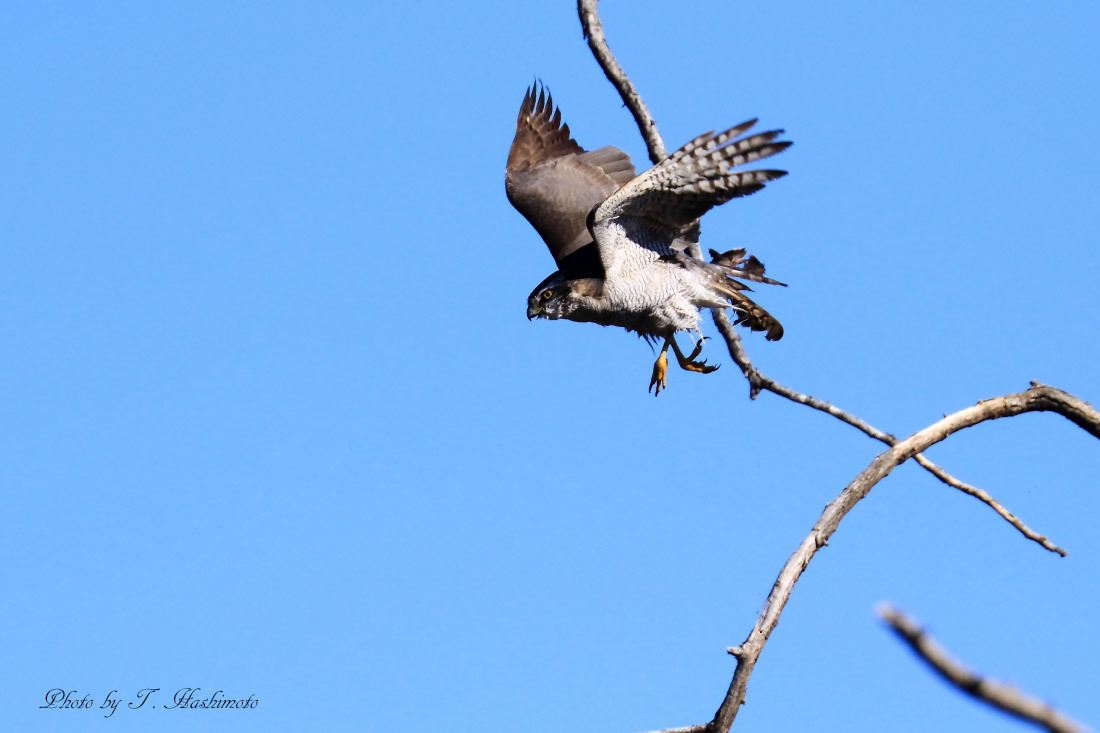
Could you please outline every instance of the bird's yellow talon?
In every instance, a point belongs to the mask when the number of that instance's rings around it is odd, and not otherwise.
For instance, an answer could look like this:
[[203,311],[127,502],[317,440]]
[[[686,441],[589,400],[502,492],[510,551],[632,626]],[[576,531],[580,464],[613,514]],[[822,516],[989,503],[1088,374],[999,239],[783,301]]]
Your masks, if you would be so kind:
[[678,362],[682,369],[702,373],[710,373],[718,369],[718,365],[711,366],[707,364],[705,359],[701,361],[694,361],[702,349],[704,339],[701,339],[695,346],[690,356],[685,356],[676,343],[675,340],[670,338],[665,342],[672,346],[677,358]]
[[654,396],[658,396],[660,392],[666,385],[667,363],[667,359],[664,348],[654,364],[649,390],[654,392]]

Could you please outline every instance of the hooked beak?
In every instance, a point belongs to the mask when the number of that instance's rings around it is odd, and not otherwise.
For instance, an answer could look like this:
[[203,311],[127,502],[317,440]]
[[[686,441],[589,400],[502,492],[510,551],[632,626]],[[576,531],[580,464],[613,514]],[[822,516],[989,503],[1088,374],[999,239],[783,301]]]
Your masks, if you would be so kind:
[[529,321],[541,315],[541,310],[540,305],[536,304],[534,305],[529,305],[527,309],[527,317]]

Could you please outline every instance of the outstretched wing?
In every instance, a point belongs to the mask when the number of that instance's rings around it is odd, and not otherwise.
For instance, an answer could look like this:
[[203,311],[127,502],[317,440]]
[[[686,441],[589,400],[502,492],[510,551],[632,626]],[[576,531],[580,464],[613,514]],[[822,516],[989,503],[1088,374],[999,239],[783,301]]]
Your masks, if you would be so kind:
[[628,154],[610,145],[588,153],[571,138],[568,125],[561,124],[561,109],[555,109],[550,94],[540,86],[536,92],[534,85],[528,89],[518,114],[515,137],[510,149],[506,167],[505,183],[508,199],[541,235],[560,269],[567,270],[567,258],[593,239],[586,226],[586,219],[591,210],[635,176]]
[[736,167],[777,154],[790,146],[791,142],[774,140],[784,131],[774,130],[742,137],[758,120],[753,119],[716,135],[712,131],[698,136],[652,168],[638,176],[607,198],[593,214],[591,225],[602,263],[609,277],[631,263],[648,262],[669,252],[686,227],[710,209],[731,199],[751,194],[763,188],[766,182],[787,175],[785,171],[773,170],[732,171]]

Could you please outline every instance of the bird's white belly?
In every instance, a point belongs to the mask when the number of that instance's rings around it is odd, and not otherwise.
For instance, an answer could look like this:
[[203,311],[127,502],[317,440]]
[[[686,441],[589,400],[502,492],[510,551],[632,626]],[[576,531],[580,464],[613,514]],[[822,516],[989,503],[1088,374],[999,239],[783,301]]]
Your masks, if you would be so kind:
[[[663,243],[644,241],[651,234],[631,218],[625,221],[636,226],[624,228],[621,220],[611,220],[597,235],[605,265],[604,302],[610,311],[623,314],[626,320],[646,324],[645,329],[654,332],[673,330],[694,330],[698,328],[699,312],[693,296],[697,287],[680,265],[660,259],[662,255],[671,253]],[[637,330],[637,326],[625,326]]]
[[672,330],[695,330],[698,325],[698,310],[685,295],[684,288],[676,268],[655,263],[628,276],[605,281],[605,300],[611,310],[631,315],[633,321],[643,320],[649,324],[647,330],[657,331]]

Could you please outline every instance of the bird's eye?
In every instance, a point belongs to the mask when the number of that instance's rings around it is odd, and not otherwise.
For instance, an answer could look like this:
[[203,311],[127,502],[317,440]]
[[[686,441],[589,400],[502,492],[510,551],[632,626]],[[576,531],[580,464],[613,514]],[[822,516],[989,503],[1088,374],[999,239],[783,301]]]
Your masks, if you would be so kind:
[[552,298],[553,296],[553,291],[551,290],[547,290],[543,291],[542,296],[541,296],[543,300],[548,300]]

